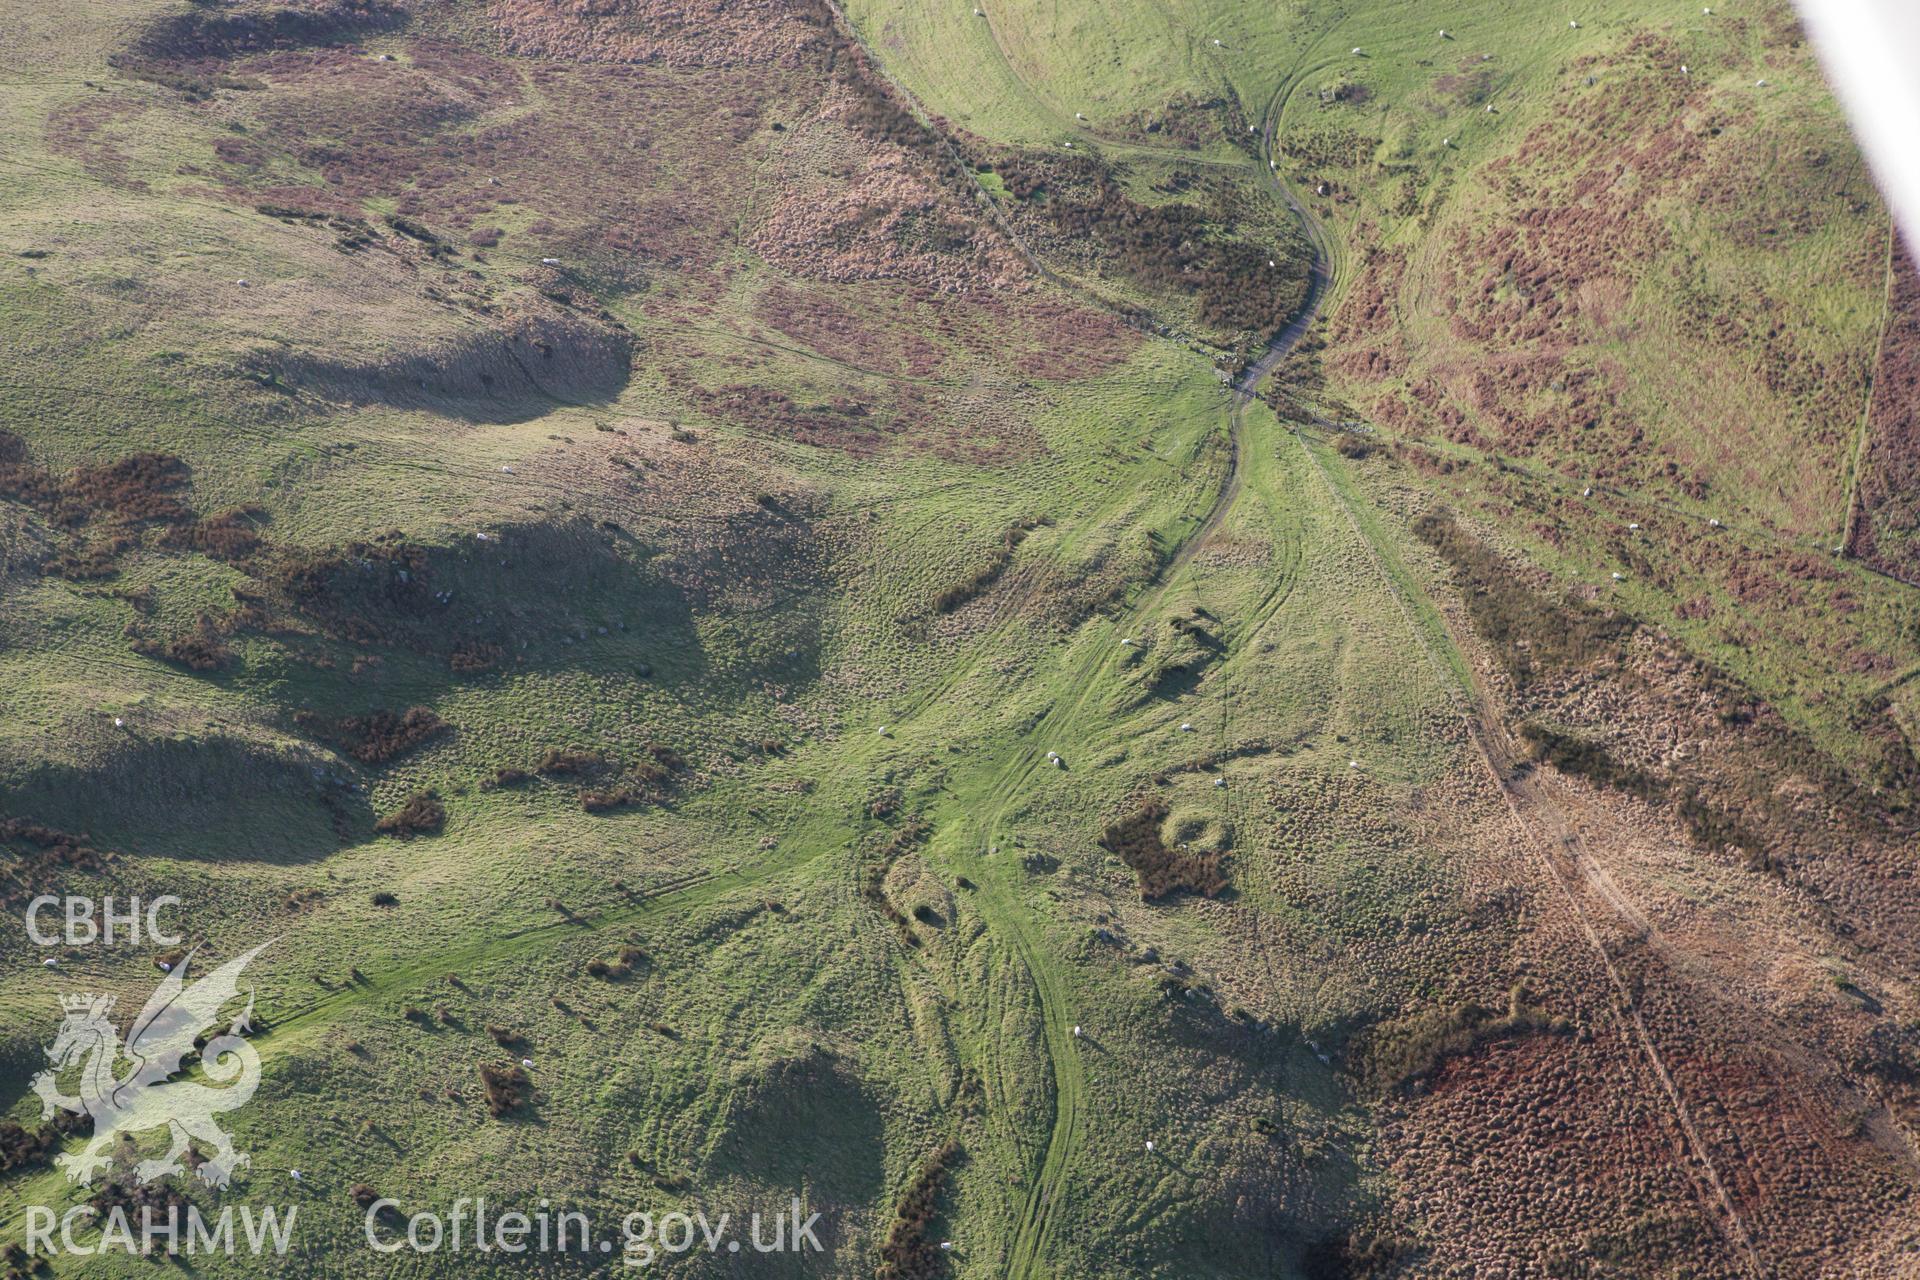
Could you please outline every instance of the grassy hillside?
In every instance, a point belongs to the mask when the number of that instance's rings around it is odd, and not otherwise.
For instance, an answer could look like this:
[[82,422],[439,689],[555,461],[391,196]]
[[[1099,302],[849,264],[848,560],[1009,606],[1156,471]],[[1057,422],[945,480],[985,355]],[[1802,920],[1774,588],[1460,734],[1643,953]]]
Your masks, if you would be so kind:
[[[310,1273],[366,1275],[363,1192],[442,1212],[460,1196],[589,1212],[821,1210],[824,1254],[680,1257],[684,1274],[884,1276],[1894,1275],[1911,1249],[1919,1011],[1911,873],[1920,610],[1898,575],[1903,418],[1869,399],[1898,378],[1888,221],[1786,6],[1750,0],[1710,15],[1650,6],[1219,5],[631,4],[135,1],[27,8],[8,50],[0,229],[0,837],[12,910],[41,890],[179,895],[199,968],[257,946],[260,1095],[224,1120],[253,1162],[226,1194],[176,1180],[194,1203],[298,1203]],[[1,933],[5,1131],[0,1228],[18,1241],[29,1205],[77,1205],[29,1088],[70,990],[110,990],[138,1010],[159,949],[41,948]],[[519,1257],[405,1257],[404,1275],[526,1274]],[[144,1260],[54,1258],[53,1274],[135,1274]],[[218,1275],[280,1274],[285,1263],[197,1262]],[[612,1273],[592,1257],[543,1261],[554,1273]]]

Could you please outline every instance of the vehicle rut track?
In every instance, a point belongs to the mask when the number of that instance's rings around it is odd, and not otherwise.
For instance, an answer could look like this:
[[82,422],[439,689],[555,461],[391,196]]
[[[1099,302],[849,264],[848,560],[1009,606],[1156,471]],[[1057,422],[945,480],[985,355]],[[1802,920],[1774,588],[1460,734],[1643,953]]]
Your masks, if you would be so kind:
[[[1588,852],[1571,823],[1537,789],[1525,787],[1511,738],[1462,659],[1456,666],[1435,651],[1429,636],[1354,509],[1304,436],[1295,432],[1296,443],[1306,452],[1357,536],[1368,549],[1376,571],[1396,601],[1423,655],[1453,695],[1480,764],[1499,793],[1524,843],[1561,896],[1573,920],[1602,967],[1615,994],[1614,1009],[1630,1038],[1644,1057],[1690,1154],[1689,1171],[1698,1175],[1695,1192],[1743,1271],[1758,1280],[1767,1276],[1751,1234],[1727,1190],[1693,1116],[1635,1002],[1631,989],[1576,890],[1576,881],[1603,901],[1609,912],[1635,936],[1646,940],[1658,936],[1650,922],[1617,888]],[[1563,866],[1554,849],[1571,855],[1572,867]],[[1459,654],[1459,640],[1448,630],[1447,641]],[[1443,613],[1440,625],[1450,627]]]
[[[1048,1276],[1045,1260],[1074,1153],[1083,1129],[1084,1072],[1070,1032],[1075,1020],[1044,947],[1034,937],[1025,909],[1011,892],[979,896],[978,900],[989,925],[1011,942],[1033,982],[1040,1002],[1052,1077],[1053,1116],[1047,1140],[1020,1211],[1016,1236],[1008,1255],[1008,1277]],[[1241,494],[1245,479],[1244,413],[1261,385],[1297,346],[1317,317],[1333,278],[1322,236],[1277,176],[1265,170],[1264,190],[1277,194],[1302,223],[1314,253],[1307,296],[1295,317],[1270,339],[1264,351],[1234,380],[1228,407],[1227,471],[1208,511],[1155,575],[1153,587],[1127,611],[1128,619],[1149,617],[1195,555],[1215,537]],[[1025,738],[1030,749],[1016,752],[992,788],[987,817],[974,837],[977,847],[993,846],[1018,792],[1038,771],[1039,741],[1078,721],[1099,684],[1098,677],[1116,662],[1113,650],[1095,650],[1070,679],[1071,696],[1058,698]],[[1271,140],[1271,125],[1261,135]]]

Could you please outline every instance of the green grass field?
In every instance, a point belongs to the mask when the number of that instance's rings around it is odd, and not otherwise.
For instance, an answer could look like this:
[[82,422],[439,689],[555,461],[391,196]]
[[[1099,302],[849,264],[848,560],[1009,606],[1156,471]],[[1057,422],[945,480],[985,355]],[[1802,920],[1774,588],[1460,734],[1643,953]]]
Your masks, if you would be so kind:
[[[1887,296],[1887,217],[1784,5],[1343,4],[855,2],[740,18],[721,6],[320,5],[317,34],[266,0],[25,7],[0,87],[0,817],[80,835],[106,859],[63,864],[22,827],[3,833],[10,903],[44,891],[178,896],[196,971],[257,945],[259,1094],[222,1121],[253,1162],[223,1194],[178,1179],[192,1203],[298,1204],[299,1257],[194,1260],[206,1275],[528,1275],[520,1256],[369,1254],[360,1191],[440,1212],[460,1197],[622,1214],[820,1210],[822,1255],[686,1254],[671,1274],[919,1277],[1899,1274],[1913,1200],[1907,1076],[1917,1000],[1893,812],[1911,762],[1920,617],[1912,588],[1837,554]],[[21,1242],[30,1208],[88,1201],[42,1153],[14,1154],[42,1123],[31,1085],[71,990],[113,991],[130,1014],[158,980],[154,948],[41,947],[1,932],[0,1235]],[[1273,334],[1207,319],[1236,286],[1216,264],[1265,260],[1281,291],[1327,273],[1306,339],[1247,395],[1229,379]],[[1552,721],[1660,780],[1662,803],[1502,754],[1521,721]],[[1510,632],[1421,525],[1449,511],[1538,603]],[[1510,659],[1584,607],[1614,611],[1632,639],[1528,685]],[[1215,889],[1151,897],[1114,833],[1132,819],[1152,857]],[[146,1275],[142,1258],[6,1255],[16,1274]],[[1153,216],[1192,216],[1185,260],[1125,239]],[[418,706],[445,723],[391,750],[361,726]],[[145,488],[106,469],[146,452],[179,460],[180,478]],[[480,1068],[525,1060],[526,1095],[491,1110]],[[405,837],[377,825],[431,792],[444,821]],[[542,1259],[531,1274],[618,1274],[618,1255]],[[1800,1093],[1814,1152],[1765,1135]],[[1584,1199],[1549,1225],[1513,1226],[1572,1186]]]

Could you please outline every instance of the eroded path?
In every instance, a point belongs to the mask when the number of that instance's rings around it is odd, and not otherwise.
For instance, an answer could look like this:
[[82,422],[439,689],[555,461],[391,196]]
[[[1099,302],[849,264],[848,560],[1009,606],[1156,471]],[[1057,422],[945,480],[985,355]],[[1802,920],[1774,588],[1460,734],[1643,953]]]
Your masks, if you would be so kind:
[[[975,898],[994,933],[1011,945],[1028,975],[1039,1001],[1052,1078],[1052,1121],[1017,1220],[1016,1234],[1006,1258],[1009,1277],[1046,1276],[1048,1254],[1073,1157],[1084,1129],[1085,1072],[1071,1032],[1077,1020],[1051,955],[1015,891],[996,884]],[[1195,555],[1217,535],[1242,493],[1246,476],[1246,410],[1264,384],[1300,343],[1316,320],[1331,283],[1331,265],[1322,234],[1263,158],[1248,169],[1263,176],[1262,188],[1282,201],[1301,222],[1313,251],[1308,290],[1300,310],[1234,381],[1227,414],[1227,466],[1221,485],[1203,518],[1167,559],[1153,585],[1116,622],[1116,635],[1155,614],[1167,590],[1180,580]],[[1042,766],[1042,743],[1069,736],[1068,727],[1082,721],[1098,691],[1122,660],[1117,646],[1094,649],[1071,676],[1067,688],[1028,735],[1029,749],[1015,753],[991,787],[991,801],[971,843],[989,849],[1008,836],[1005,825],[1009,811]],[[1272,147],[1273,121],[1261,130],[1268,149]]]

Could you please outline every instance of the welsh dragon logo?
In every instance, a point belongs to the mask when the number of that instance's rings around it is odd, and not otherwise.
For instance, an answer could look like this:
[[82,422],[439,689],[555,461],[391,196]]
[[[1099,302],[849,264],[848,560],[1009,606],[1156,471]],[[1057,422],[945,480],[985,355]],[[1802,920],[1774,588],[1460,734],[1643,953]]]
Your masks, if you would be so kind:
[[[196,1171],[208,1186],[226,1188],[234,1170],[247,1167],[251,1158],[237,1150],[213,1117],[243,1106],[257,1089],[261,1071],[259,1056],[242,1035],[249,1028],[254,994],[225,1030],[198,1046],[195,1041],[218,1022],[221,1009],[237,998],[240,973],[271,941],[236,958],[188,986],[185,980],[192,954],[173,967],[129,1028],[123,1047],[111,1017],[113,995],[61,996],[65,1018],[48,1055],[53,1069],[38,1072],[31,1085],[43,1102],[42,1119],[51,1118],[57,1109],[92,1117],[94,1135],[83,1150],[56,1157],[70,1181],[90,1186],[97,1172],[111,1163],[110,1150],[117,1137],[166,1126],[172,1136],[165,1156],[140,1161],[133,1173],[143,1183],[184,1171],[181,1161],[193,1140],[212,1153]],[[197,1049],[205,1078],[225,1087],[173,1080],[185,1057]],[[78,1097],[60,1093],[58,1081],[62,1072],[79,1067]],[[123,1055],[131,1064],[123,1075],[117,1070]]]

